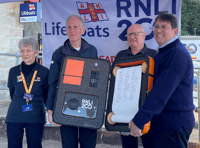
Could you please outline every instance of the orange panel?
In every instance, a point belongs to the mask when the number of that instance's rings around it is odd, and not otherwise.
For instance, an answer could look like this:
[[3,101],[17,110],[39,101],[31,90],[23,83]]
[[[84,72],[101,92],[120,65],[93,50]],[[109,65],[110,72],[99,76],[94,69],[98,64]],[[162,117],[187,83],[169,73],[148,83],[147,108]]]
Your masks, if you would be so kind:
[[122,67],[129,66],[140,65],[146,61],[144,60],[140,60],[142,61],[138,61],[125,63],[116,64]]
[[154,75],[154,62],[153,58],[149,57],[149,74]]
[[79,77],[65,76],[64,77],[63,83],[71,84],[76,85],[81,85],[81,79],[83,78]]
[[68,59],[66,64],[64,76],[63,83],[69,84],[80,85],[81,85],[81,81],[83,72],[84,65],[84,61],[83,61]]
[[152,76],[148,76],[148,86],[147,90],[150,92],[153,86],[153,77]]
[[144,130],[143,128],[142,134],[144,134],[148,133],[148,132],[150,128],[151,121],[150,121],[144,125]]

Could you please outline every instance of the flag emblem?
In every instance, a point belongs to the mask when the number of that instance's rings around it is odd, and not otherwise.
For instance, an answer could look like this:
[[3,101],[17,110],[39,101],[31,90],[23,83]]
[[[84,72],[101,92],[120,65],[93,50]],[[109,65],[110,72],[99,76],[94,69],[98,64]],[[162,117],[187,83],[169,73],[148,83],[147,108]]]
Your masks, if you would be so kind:
[[33,4],[29,4],[29,10],[35,10],[35,5]]
[[100,3],[93,3],[81,2],[77,2],[77,5],[80,16],[83,18],[84,22],[92,22],[103,21],[107,21],[109,20],[107,16],[105,11]]

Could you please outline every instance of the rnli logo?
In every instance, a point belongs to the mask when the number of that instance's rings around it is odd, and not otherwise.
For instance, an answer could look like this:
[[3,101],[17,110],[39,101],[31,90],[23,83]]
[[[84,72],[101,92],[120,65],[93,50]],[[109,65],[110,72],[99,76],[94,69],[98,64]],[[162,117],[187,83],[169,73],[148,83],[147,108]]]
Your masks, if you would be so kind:
[[33,4],[29,4],[29,8],[30,12],[31,10],[35,10],[35,5]]
[[38,77],[33,81],[41,81],[41,79],[42,78]]
[[22,82],[22,78],[20,74],[18,77],[17,75],[17,82]]
[[108,21],[109,20],[107,16],[105,11],[100,3],[93,3],[81,2],[77,2],[77,5],[80,16],[82,17],[85,23],[90,22],[104,21]]

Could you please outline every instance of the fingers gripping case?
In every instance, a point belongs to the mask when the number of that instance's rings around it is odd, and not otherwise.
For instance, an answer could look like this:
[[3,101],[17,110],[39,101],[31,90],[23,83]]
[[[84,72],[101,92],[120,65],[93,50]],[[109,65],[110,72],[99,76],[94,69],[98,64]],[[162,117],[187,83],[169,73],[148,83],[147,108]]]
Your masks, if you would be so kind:
[[108,85],[110,68],[110,64],[107,60],[99,59],[88,58],[73,56],[66,56],[63,60],[59,78],[57,91],[56,98],[54,106],[53,115],[53,121],[58,124],[67,125],[97,129],[101,127],[103,123],[105,114],[105,110],[107,94]]
[[[140,67],[147,70],[143,71],[142,69],[141,78],[140,91],[138,94],[139,99],[137,105],[136,103],[137,111],[141,105],[142,106],[148,94],[152,88],[153,84],[154,66],[154,59],[145,55],[137,55],[139,56],[134,56],[134,58],[129,58],[117,60],[112,64],[111,72],[112,71],[111,75],[109,91],[109,92],[106,115],[105,126],[108,131],[129,132],[130,132],[129,126],[128,125],[131,120],[134,116],[134,115],[130,116],[128,120],[127,121],[129,122],[118,122],[114,121],[114,116],[116,111],[112,111],[114,110],[114,104],[118,104],[116,102],[120,103],[120,106],[117,107],[117,110],[119,109],[122,114],[123,118],[125,117],[123,109],[128,107],[124,104],[126,104],[130,106],[134,106],[134,104],[129,104],[132,103],[129,99],[130,102],[122,102],[128,100],[123,98],[124,97],[128,97],[124,95],[124,93],[127,89],[126,90],[126,85],[133,86],[128,84],[129,83],[135,83],[135,81],[128,82],[125,82],[124,91],[119,90],[114,91],[119,87],[115,85],[116,81],[117,74],[119,76],[118,72],[120,68],[122,73],[125,69],[134,67],[138,66],[142,66]],[[144,134],[148,132],[150,127],[150,120],[145,126],[142,132]],[[120,83],[117,85],[123,85],[123,79],[118,77]],[[135,74],[135,71],[131,71],[133,72],[128,76],[129,77]],[[123,93],[123,97],[120,97],[119,98],[120,92],[124,92]],[[134,92],[133,94],[132,90],[130,96],[134,96]],[[127,73],[126,72],[126,76],[127,78]],[[117,97],[113,96],[116,95]],[[119,102],[122,101],[121,103]],[[122,120],[124,119],[119,119]],[[116,110],[116,106],[115,109]]]

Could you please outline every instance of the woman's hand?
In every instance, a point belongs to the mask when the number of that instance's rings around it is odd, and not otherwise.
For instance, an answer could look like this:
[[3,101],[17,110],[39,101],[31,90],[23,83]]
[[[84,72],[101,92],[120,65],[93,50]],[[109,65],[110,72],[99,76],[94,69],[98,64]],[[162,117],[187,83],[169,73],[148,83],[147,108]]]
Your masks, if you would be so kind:
[[52,110],[48,110],[48,119],[50,123],[56,126],[62,126],[62,125],[54,123],[52,117],[53,111]]

